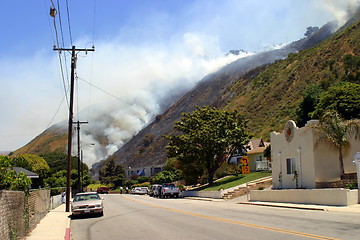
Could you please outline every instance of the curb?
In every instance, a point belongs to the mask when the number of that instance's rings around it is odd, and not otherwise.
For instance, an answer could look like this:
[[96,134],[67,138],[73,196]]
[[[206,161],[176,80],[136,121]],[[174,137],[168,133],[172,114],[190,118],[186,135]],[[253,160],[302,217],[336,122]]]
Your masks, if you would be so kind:
[[71,238],[70,228],[66,228],[65,233],[64,240],[70,240]]
[[249,205],[264,206],[271,207],[286,208],[297,209],[306,210],[323,211],[328,211],[324,208],[318,207],[320,208],[312,207],[301,206],[287,205],[281,205],[265,203],[246,202],[240,202],[236,204],[240,204]]
[[195,200],[210,201],[215,201],[219,202],[224,200],[222,199],[207,198],[193,197],[183,197],[186,199]]
[[71,229],[70,227],[71,219],[72,218],[68,217],[67,222],[67,226],[65,230],[65,233],[64,240],[71,240]]

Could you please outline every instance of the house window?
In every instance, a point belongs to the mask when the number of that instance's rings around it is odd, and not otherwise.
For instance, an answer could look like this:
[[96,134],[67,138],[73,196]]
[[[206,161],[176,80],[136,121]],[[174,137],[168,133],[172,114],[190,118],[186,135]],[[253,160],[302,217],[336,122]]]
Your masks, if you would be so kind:
[[295,158],[287,158],[286,160],[287,174],[293,174],[296,170],[296,163]]
[[263,155],[257,155],[256,157],[256,161],[263,161],[262,156]]

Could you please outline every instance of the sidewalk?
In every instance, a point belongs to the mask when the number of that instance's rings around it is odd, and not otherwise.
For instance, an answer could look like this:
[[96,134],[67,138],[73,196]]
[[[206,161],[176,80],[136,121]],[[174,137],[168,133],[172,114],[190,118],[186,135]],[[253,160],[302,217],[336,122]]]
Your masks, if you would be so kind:
[[207,201],[220,202],[238,204],[251,205],[256,206],[275,207],[284,208],[301,209],[305,210],[324,211],[343,212],[360,213],[360,204],[358,204],[347,206],[329,206],[323,205],[305,204],[287,203],[271,202],[249,201],[248,202],[247,197],[248,196],[244,195],[230,200],[216,199],[209,198],[191,197],[186,197],[186,199],[198,200]]
[[302,204],[288,203],[268,202],[262,202],[256,201],[252,202],[250,201],[248,202],[238,202],[238,204],[243,204],[259,206],[275,207],[286,208],[300,209],[307,210],[326,211],[343,212],[360,213],[360,204],[353,205],[347,206],[330,206],[322,205]]
[[69,216],[71,213],[65,211],[65,204],[63,204],[58,207],[50,211],[38,224],[35,228],[29,235],[25,240],[45,240],[43,239],[50,240],[70,240],[70,220]]

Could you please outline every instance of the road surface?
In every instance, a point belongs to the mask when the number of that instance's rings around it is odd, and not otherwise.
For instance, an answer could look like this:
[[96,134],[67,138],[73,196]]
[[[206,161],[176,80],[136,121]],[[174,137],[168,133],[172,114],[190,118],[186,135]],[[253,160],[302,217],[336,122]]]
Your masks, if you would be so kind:
[[329,239],[360,239],[360,213],[331,212],[278,208],[237,204],[233,201],[222,201],[218,202],[184,199],[159,199],[150,197],[146,195],[110,195],[104,195],[104,217],[82,217],[71,220],[71,231],[73,240],[123,239],[154,239],[159,240],[166,239],[247,239],[251,240],[262,239]]

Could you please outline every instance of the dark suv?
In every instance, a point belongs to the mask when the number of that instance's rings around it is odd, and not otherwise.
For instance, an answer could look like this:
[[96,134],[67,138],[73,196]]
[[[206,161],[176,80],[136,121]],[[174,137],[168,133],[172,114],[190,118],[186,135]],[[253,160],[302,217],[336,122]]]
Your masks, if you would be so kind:
[[100,187],[97,189],[97,193],[100,194],[104,194],[104,193],[108,194],[109,192],[109,188],[105,187]]

